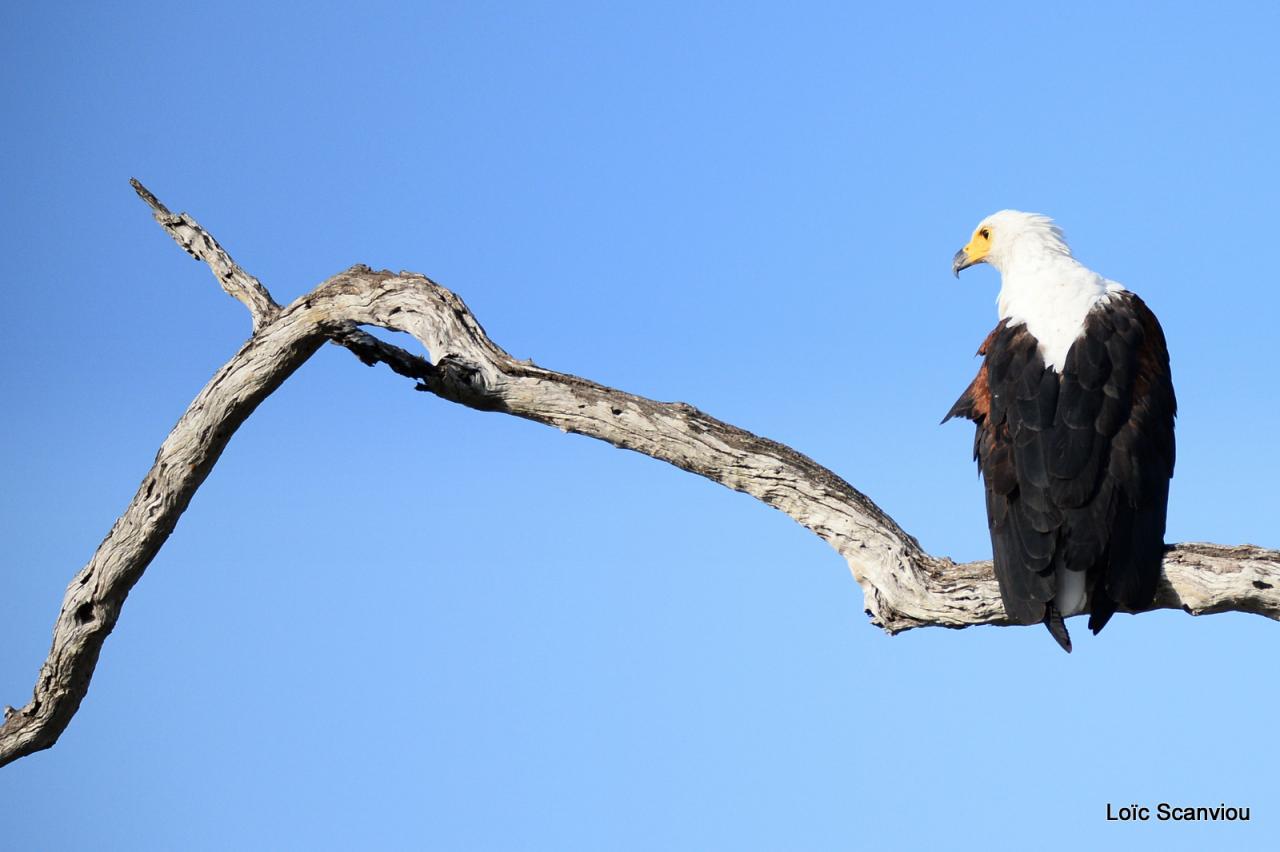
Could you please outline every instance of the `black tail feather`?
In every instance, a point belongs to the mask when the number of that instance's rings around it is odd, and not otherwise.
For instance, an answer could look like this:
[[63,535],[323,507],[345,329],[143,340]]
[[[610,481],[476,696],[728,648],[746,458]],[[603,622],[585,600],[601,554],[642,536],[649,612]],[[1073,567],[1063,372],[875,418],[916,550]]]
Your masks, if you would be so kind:
[[1063,650],[1069,654],[1072,650],[1072,643],[1064,619],[1052,601],[1046,608],[1044,623],[1051,635]]
[[1090,616],[1088,624],[1089,629],[1096,635],[1100,632],[1117,610],[1117,604],[1102,587],[1103,583],[1100,578],[1094,590]]

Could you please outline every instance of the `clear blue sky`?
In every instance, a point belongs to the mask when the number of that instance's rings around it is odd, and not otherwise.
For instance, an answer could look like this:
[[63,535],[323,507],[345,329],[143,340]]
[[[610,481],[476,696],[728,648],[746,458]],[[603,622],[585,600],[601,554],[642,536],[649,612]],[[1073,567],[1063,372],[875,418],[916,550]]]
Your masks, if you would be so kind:
[[[178,414],[249,332],[247,314],[157,228],[126,182],[137,175],[174,209],[189,210],[284,301],[354,262],[422,271],[457,291],[513,355],[663,400],[681,400],[812,455],[866,492],[934,552],[972,560],[990,555],[968,424],[937,424],[978,366],[971,354],[995,320],[996,273],[984,267],[952,280],[949,261],[981,216],[1008,206],[1054,215],[1085,262],[1143,294],[1167,329],[1182,412],[1168,538],[1278,546],[1276,353],[1279,13],[1263,4],[1073,4],[1034,12],[1025,4],[660,4],[343,6],[8,4],[0,15],[0,253],[6,264],[0,512],[0,704],[27,702],[65,586],[112,525]],[[1120,615],[1095,639],[1076,621],[1077,653],[1062,655],[1040,627],[882,634],[865,622],[861,593],[841,559],[802,527],[750,499],[640,456],[505,416],[454,407],[328,347],[247,422],[128,602],[80,712],[56,747],[0,770],[0,847],[52,849],[867,849],[975,843],[1010,848],[1274,848],[1280,839],[1275,661],[1280,626],[1253,616]],[[1251,805],[1252,823],[1208,826],[1106,824],[1106,802]]]

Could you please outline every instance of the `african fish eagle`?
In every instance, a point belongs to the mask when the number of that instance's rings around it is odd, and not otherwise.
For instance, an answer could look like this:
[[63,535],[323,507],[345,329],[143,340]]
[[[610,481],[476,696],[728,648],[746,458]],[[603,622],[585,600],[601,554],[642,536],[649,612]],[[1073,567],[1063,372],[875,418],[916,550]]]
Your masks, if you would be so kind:
[[997,325],[977,351],[984,359],[976,377],[944,418],[963,417],[976,422],[974,452],[984,483],[995,571],[1007,616],[1020,625],[1041,622],[1068,653],[1072,646],[1063,618],[1089,610],[1089,628],[1097,634],[1118,609],[1141,610],[1152,603],[1163,558],[1168,492],[1175,461],[1174,419],[1177,410],[1164,334],[1154,314],[1137,295],[1087,268],[1073,257],[1060,229],[1046,216],[1005,209],[984,219],[952,261],[954,275],[973,264],[988,263],[1001,272]]

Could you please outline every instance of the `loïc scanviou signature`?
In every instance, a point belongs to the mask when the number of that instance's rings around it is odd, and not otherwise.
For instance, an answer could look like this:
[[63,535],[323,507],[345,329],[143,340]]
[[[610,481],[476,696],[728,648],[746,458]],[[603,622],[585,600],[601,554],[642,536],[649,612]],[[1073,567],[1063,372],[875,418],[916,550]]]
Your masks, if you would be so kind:
[[1120,806],[1107,802],[1106,821],[1137,822],[1150,821],[1153,817],[1159,821],[1250,821],[1250,807],[1229,806],[1224,803],[1214,806],[1179,806],[1164,802],[1157,804],[1154,808],[1136,803]]

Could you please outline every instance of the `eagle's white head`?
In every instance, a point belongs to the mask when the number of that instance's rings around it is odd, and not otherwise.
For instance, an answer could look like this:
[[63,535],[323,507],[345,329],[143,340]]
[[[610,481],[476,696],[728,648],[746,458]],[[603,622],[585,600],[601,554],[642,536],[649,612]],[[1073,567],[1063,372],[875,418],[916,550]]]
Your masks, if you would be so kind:
[[957,252],[953,260],[953,272],[958,277],[959,271],[978,263],[988,263],[1003,273],[1018,265],[1039,265],[1045,262],[1071,257],[1071,252],[1064,239],[1061,229],[1048,216],[1014,210],[1002,210],[987,217],[976,227],[968,244]]
[[997,301],[999,316],[1011,325],[1025,323],[1039,343],[1046,365],[1061,372],[1071,345],[1081,334],[1086,317],[1095,304],[1124,288],[1086,268],[1073,257],[1060,230],[1048,216],[1012,210],[1004,210],[986,217],[975,229],[969,243],[954,255],[952,268],[957,277],[961,270],[978,263],[988,263],[1001,272],[1001,288]]

